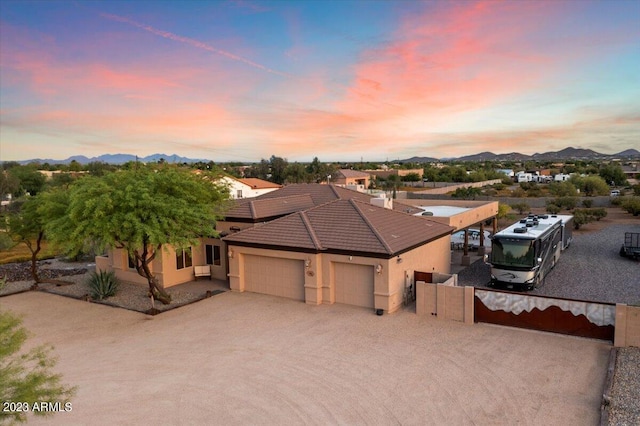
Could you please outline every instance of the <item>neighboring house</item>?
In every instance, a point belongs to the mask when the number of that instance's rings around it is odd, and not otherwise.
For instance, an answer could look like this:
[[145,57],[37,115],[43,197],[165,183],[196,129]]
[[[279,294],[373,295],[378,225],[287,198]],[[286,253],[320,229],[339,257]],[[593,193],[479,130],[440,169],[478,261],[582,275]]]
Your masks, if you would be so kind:
[[424,169],[387,169],[383,170],[364,170],[371,175],[385,179],[392,175],[395,175],[401,178],[410,174],[415,174],[419,176],[420,180],[422,180],[424,172]]
[[371,174],[349,169],[339,169],[334,175],[332,180],[335,184],[347,186],[360,186],[364,189],[370,188],[369,187],[371,179]]
[[561,182],[568,181],[571,177],[572,176],[568,174],[564,174],[560,173],[561,174],[556,174],[554,177],[554,181],[557,182]]
[[228,236],[223,239],[228,245],[230,288],[236,291],[248,291],[290,298],[312,304],[342,303],[393,312],[402,305],[404,287],[412,281],[414,270],[449,273],[451,257],[450,236],[454,228],[422,218],[378,206],[352,198],[335,200]]
[[221,179],[229,188],[231,198],[236,199],[251,198],[256,197],[281,188],[282,186],[271,182],[256,178],[237,178],[229,176],[223,176]]

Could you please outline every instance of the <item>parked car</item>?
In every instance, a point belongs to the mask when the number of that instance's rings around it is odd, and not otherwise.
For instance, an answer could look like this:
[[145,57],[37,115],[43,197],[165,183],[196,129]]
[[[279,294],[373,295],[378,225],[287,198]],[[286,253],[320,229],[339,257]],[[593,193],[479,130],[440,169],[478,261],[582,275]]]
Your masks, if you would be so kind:
[[613,197],[621,196],[620,195],[620,190],[611,190],[610,192],[610,196]]

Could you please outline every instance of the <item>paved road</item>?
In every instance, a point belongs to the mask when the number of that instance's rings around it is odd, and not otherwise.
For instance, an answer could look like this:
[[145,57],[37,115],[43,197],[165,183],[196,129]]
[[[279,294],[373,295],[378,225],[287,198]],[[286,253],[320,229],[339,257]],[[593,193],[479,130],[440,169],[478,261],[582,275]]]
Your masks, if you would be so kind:
[[377,317],[371,310],[339,305],[308,306],[302,303],[264,295],[228,292],[154,317],[38,292],[30,292],[0,298],[0,309],[20,313],[33,336],[31,343],[53,343],[59,360],[56,370],[63,374],[64,382],[79,386],[72,412],[60,413],[47,420],[34,419],[30,424],[62,425],[161,424],[322,424],[446,424],[507,425],[520,424],[597,425],[610,345],[602,342],[481,324],[469,325],[416,316],[410,310]]

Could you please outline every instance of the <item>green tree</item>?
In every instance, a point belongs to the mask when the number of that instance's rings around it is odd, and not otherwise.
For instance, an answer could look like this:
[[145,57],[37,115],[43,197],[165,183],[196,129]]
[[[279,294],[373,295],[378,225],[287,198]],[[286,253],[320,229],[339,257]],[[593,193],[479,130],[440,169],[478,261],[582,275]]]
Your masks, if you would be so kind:
[[549,192],[553,195],[557,197],[573,196],[577,195],[577,189],[572,183],[568,181],[562,182],[553,182],[548,185]]
[[609,164],[601,167],[598,173],[601,178],[608,184],[612,184],[617,186],[621,186],[626,185],[627,181],[626,176],[624,172],[619,164]]
[[13,174],[9,173],[4,170],[0,170],[0,200],[4,199],[8,194],[15,194],[19,190],[20,186],[20,180],[15,176]]
[[[44,401],[61,401],[67,402],[74,394],[76,389],[61,384],[61,375],[52,372],[57,360],[51,356],[52,346],[39,346],[26,352],[21,351],[22,347],[28,336],[26,329],[21,326],[21,321],[10,313],[0,312],[0,402],[18,402],[27,405],[34,415],[44,416],[52,413],[47,411],[33,411],[32,408],[34,404]],[[0,422],[25,422],[28,414],[15,410],[0,410]]]
[[605,181],[599,176],[592,175],[586,177],[582,179],[582,188],[581,188],[586,196],[603,195],[608,195],[609,191],[609,187]]
[[285,179],[286,183],[300,183],[309,182],[309,175],[306,171],[306,168],[301,164],[296,162],[288,164],[285,170]]
[[[27,197],[20,205],[19,210],[11,213],[8,218],[8,232],[14,242],[24,244],[29,250],[31,254],[31,274],[36,286],[42,282],[37,267],[37,259],[38,255],[41,251],[43,242],[45,237],[45,226],[46,220],[53,218],[53,213],[57,211],[59,216],[65,205],[65,193],[62,191],[52,191],[48,193],[45,192],[33,197]],[[43,216],[42,208],[45,202],[50,202],[49,213],[47,216]],[[53,208],[57,205],[57,209]]]
[[402,181],[409,182],[418,182],[420,181],[420,177],[418,173],[408,173],[408,174],[402,177]]
[[107,174],[102,177],[86,177],[75,182],[69,189],[69,201],[64,216],[47,222],[46,230],[49,237],[71,255],[75,255],[92,243],[99,250],[117,248],[125,250],[134,262],[138,274],[147,280],[150,293],[154,298],[166,304],[170,303],[172,297],[160,286],[157,278],[150,269],[151,262],[169,245],[180,251],[197,244],[201,236],[216,236],[215,221],[223,216],[229,195],[225,187],[215,182],[214,176],[206,173],[197,174],[187,169],[167,164],[157,164]]
[[287,160],[280,157],[277,157],[273,154],[270,159],[271,181],[278,184],[284,184],[286,177],[286,171],[288,164]]
[[40,173],[34,165],[28,165],[26,166],[20,166],[9,169],[8,172],[10,174],[20,182],[20,185],[16,195],[21,196],[27,193],[34,196],[44,188],[46,181],[46,176]]

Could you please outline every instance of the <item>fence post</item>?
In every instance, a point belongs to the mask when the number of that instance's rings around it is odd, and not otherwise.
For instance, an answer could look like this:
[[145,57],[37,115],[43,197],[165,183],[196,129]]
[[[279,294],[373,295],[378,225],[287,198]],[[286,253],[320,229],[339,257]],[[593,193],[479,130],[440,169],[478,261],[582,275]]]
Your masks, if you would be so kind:
[[475,288],[471,286],[465,286],[464,291],[464,323],[468,325],[474,325],[474,294]]
[[616,304],[615,324],[614,343],[614,347],[626,347],[627,311],[627,304]]

